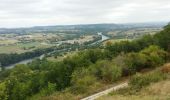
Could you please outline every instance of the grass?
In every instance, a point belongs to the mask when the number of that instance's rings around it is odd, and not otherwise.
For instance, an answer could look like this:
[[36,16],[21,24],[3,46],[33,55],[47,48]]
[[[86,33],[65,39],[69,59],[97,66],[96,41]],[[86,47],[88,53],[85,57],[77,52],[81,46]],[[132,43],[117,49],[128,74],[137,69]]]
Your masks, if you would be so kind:
[[23,53],[25,51],[23,50],[19,47],[14,45],[10,46],[0,46],[0,53],[16,53],[14,52],[19,53]]
[[58,56],[56,59],[54,56],[50,57],[47,58],[47,60],[55,62],[58,61],[62,61],[64,58],[73,56],[74,55],[78,52],[76,51],[72,51],[70,52],[66,52],[68,53],[61,55],[63,56]]
[[135,29],[123,30],[123,31],[121,30],[117,30],[108,32],[107,34],[111,35],[115,35],[126,34],[131,34],[135,33],[146,34],[150,33],[151,34],[155,34],[155,33],[160,31],[162,29],[160,28],[137,28]]
[[[163,67],[159,68],[156,69],[148,73],[150,73],[151,74],[159,70],[160,71],[161,71],[166,74],[166,79],[164,80],[159,80],[159,81],[155,83],[156,82],[153,82],[147,86],[144,87],[139,90],[141,91],[136,91],[135,89],[130,87],[126,88],[116,91],[97,99],[98,100],[170,100],[170,73],[166,71],[164,72],[165,69],[163,68],[167,68],[167,65],[169,69],[170,65],[170,64],[165,64]],[[144,76],[146,76],[145,73]],[[157,77],[159,76],[154,76]],[[154,73],[153,75],[155,75]]]
[[114,43],[122,41],[128,41],[126,40],[131,41],[133,39],[110,39],[108,40],[103,42],[103,45],[106,45],[107,41],[108,42]]
[[[108,95],[104,96],[100,98],[97,99],[100,100],[169,100],[170,98],[170,73],[166,73],[166,77],[167,76],[165,80],[154,81],[153,83],[151,80],[151,84],[149,84],[144,87],[139,90],[141,91],[137,91],[130,87],[119,90],[115,92],[113,92]],[[100,91],[108,89],[110,87],[115,86],[112,84],[108,84],[100,82],[96,82],[95,84],[87,86],[89,87],[86,92],[87,93],[81,93],[75,94],[70,87],[64,90],[61,92],[54,92],[53,94],[49,95],[43,95],[39,94],[35,95],[30,99],[33,100],[78,100],[84,97],[86,97],[95,93],[97,93]],[[162,69],[166,66],[166,67],[170,65],[168,64],[167,64],[162,67],[157,68],[154,70],[147,72],[141,74],[145,76],[148,75],[156,75],[154,74],[158,71],[161,71],[162,73]],[[125,78],[121,78],[118,82],[115,82],[115,84],[118,84],[123,82],[129,79],[129,77],[123,77]],[[157,76],[155,77],[160,77],[158,76]],[[76,89],[75,91],[77,91]]]
[[[51,39],[58,39],[58,41],[61,37],[57,34],[54,34],[50,33],[45,36],[43,35],[45,34],[39,33],[29,33],[31,34],[19,35],[19,36],[16,34],[0,34],[0,53],[8,53],[6,54],[13,53],[21,53],[31,51],[38,48],[46,48],[51,46],[54,44],[47,44],[43,43],[46,42]],[[30,41],[34,40],[36,42],[23,43],[19,43],[22,41],[19,39],[22,39],[20,38],[26,36],[31,36],[27,39],[25,39]],[[20,35],[21,37],[19,37]]]
[[0,44],[13,44],[18,42],[18,40],[0,40]]
[[170,80],[164,80],[166,81],[161,81],[157,83],[152,84],[147,87],[143,89],[137,94],[128,95],[114,94],[107,95],[100,98],[97,100],[170,100]]
[[[31,51],[38,48],[46,48],[52,46],[50,45],[43,45],[38,42],[32,42],[30,43],[25,43],[27,44],[23,43],[20,43],[12,45],[4,46],[0,46],[0,53],[8,53],[6,54],[13,53],[22,53],[26,52]],[[29,48],[31,47],[36,47],[34,48]],[[24,49],[25,48],[27,49]]]

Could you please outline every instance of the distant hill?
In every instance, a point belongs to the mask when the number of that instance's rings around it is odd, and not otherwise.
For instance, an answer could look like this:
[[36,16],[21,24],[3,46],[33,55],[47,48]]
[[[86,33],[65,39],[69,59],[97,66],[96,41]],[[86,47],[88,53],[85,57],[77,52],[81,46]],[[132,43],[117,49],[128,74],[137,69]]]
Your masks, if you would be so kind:
[[151,28],[149,27],[154,28],[160,28],[166,25],[168,23],[162,22],[158,23],[141,23],[125,24],[90,24],[74,25],[64,25],[48,26],[38,26],[26,28],[0,28],[0,34],[11,33],[21,34],[30,33],[47,33],[52,32],[50,33],[57,32],[72,32],[76,33],[77,31],[77,33],[88,32],[94,32],[101,31],[103,32],[117,29],[121,29],[138,28]]

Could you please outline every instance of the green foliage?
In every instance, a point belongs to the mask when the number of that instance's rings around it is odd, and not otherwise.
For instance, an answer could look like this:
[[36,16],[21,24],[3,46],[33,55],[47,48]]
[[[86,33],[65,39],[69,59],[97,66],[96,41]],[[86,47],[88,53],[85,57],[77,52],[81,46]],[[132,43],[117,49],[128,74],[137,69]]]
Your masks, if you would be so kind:
[[7,100],[8,98],[7,92],[6,89],[5,83],[4,82],[0,84],[0,100]]
[[46,81],[43,74],[41,73],[34,72],[27,66],[23,65],[19,65],[17,66],[11,70],[8,77],[4,80],[5,86],[5,91],[6,91],[5,93],[7,94],[8,100],[21,100],[25,99],[33,94],[37,93],[38,92],[43,88],[44,88],[45,85],[46,87]]
[[166,62],[166,59],[168,55],[167,52],[164,51],[164,50],[157,46],[152,45],[150,46],[147,48],[146,48],[140,52],[140,53],[144,54],[148,56],[147,62],[148,66],[152,67],[156,67]]
[[95,84],[97,80],[96,77],[95,78],[92,74],[91,75],[87,69],[77,69],[79,70],[75,70],[72,75],[72,80],[71,81],[72,85],[71,89],[72,93],[78,94],[82,93],[86,93],[89,89],[89,86]]
[[49,68],[47,74],[46,74],[48,81],[52,83],[56,83],[57,90],[61,90],[66,87],[70,85],[70,81],[71,77],[70,77],[73,70],[72,68],[67,66],[63,63],[62,62],[54,63],[50,62],[52,63],[46,66],[47,67]]
[[136,42],[124,41],[120,41],[122,42],[117,42],[112,45],[109,45],[105,48],[111,52],[111,54],[115,56],[122,52],[126,53],[136,51],[138,51],[138,47],[137,49],[138,45],[137,46]]
[[23,60],[32,58],[40,56],[43,54],[53,51],[54,51],[54,49],[52,46],[51,48],[39,49],[34,50],[32,51],[19,54],[15,53],[7,54],[0,54],[0,61],[2,66],[7,66],[11,64],[14,64],[20,61],[24,61]]
[[137,74],[131,78],[129,83],[131,87],[132,88],[136,90],[139,90],[145,86],[146,86],[154,82],[157,82],[166,78],[164,74],[159,71],[154,71],[156,72],[152,72],[147,74],[141,75],[143,74]]
[[155,41],[152,35],[146,35],[142,37],[142,38],[134,40],[135,41],[125,41],[117,42],[111,45],[107,45],[106,49],[110,51],[113,56],[116,56],[122,52],[125,53],[133,52],[137,52],[151,45],[155,44]]
[[167,53],[163,50],[161,49],[157,46],[152,45],[150,46],[147,48],[146,48],[138,53],[130,53],[126,55],[124,61],[126,66],[123,67],[124,71],[125,69],[127,70],[129,74],[134,74],[136,72],[141,70],[145,68],[153,68],[161,65],[166,62]]
[[128,70],[129,74],[134,74],[136,72],[141,70],[142,69],[146,68],[147,56],[143,54],[139,53],[131,53],[127,54],[127,55],[125,59],[126,67],[123,68],[126,68]]
[[[19,65],[12,69],[8,71],[4,71],[0,72],[0,99],[15,100],[23,100],[28,98],[36,94],[40,94],[41,96],[45,95],[49,95],[55,91],[60,91],[69,88],[71,92],[77,94],[89,92],[94,87],[100,85],[95,85],[101,81],[108,83],[112,83],[119,79],[123,74],[124,76],[126,71],[126,75],[133,74],[146,68],[153,68],[161,65],[166,62],[167,58],[167,53],[163,50],[168,50],[170,41],[169,34],[170,27],[168,24],[163,31],[153,36],[149,35],[143,37],[143,38],[133,41],[125,41],[109,45],[104,49],[89,49],[82,51],[78,53],[74,56],[65,58],[63,61],[55,62],[50,62],[45,59],[41,60],[37,60],[27,65]],[[131,86],[135,88],[135,89],[139,89],[151,83],[164,79],[164,75],[160,72],[156,72],[145,75],[137,75],[133,77],[130,81]],[[22,57],[16,54],[8,55],[0,55],[0,61],[3,61],[3,65],[8,65],[10,61],[14,62],[18,61],[18,60],[36,56],[51,50],[44,51],[36,51],[37,54],[24,53]],[[119,54],[119,56],[111,60],[111,59]],[[4,61],[8,59],[9,61]],[[159,48],[162,47],[163,49]],[[17,58],[17,60],[14,59]]]
[[56,84],[48,82],[48,83],[47,87],[43,88],[40,92],[40,93],[42,96],[47,95],[49,95],[56,91]]
[[0,71],[0,80],[3,80],[8,77],[11,71],[9,70],[2,70],[4,71]]
[[106,82],[112,82],[116,81],[119,77],[121,77],[122,74],[120,73],[122,72],[121,68],[117,66],[111,62],[106,60],[100,60],[102,61],[98,61],[95,65],[91,66],[91,70],[94,75],[100,79],[101,79]]
[[167,51],[170,51],[170,25],[168,25],[163,28],[165,29],[160,32],[154,35],[146,35],[139,39],[132,41],[124,41],[120,42],[110,45],[109,45],[105,48],[110,51],[114,56],[119,54],[121,52],[127,53],[132,52],[137,52],[151,45],[157,45]]
[[164,27],[164,31],[163,29],[160,33],[157,33],[154,37],[156,41],[157,42],[155,43],[164,49],[170,51],[170,25],[168,25]]

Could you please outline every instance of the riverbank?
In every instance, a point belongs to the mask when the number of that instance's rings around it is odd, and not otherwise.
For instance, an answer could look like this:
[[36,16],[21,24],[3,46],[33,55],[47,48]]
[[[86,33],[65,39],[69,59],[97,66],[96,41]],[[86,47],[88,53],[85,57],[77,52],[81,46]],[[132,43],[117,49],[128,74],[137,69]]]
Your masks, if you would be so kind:
[[[4,66],[5,69],[10,69],[14,67],[18,64],[27,64],[33,61],[33,60],[39,58],[37,59],[41,59],[45,57],[45,54],[41,54],[43,55],[36,57],[24,60],[14,64],[12,64],[8,66]],[[110,38],[104,35],[100,32],[97,34],[99,35],[103,38],[102,39],[93,43],[89,45],[86,46],[92,46],[96,44],[98,44],[109,39]],[[51,52],[47,53],[47,55],[54,54],[52,53],[59,52],[68,52],[66,51],[70,50],[70,48],[66,48],[59,50],[55,50]]]

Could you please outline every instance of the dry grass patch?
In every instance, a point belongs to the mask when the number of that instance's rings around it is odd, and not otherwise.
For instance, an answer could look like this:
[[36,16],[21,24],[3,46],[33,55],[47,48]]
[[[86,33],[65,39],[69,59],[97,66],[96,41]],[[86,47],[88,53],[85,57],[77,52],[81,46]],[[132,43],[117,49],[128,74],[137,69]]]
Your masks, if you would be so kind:
[[120,94],[113,93],[109,95],[104,96],[96,100],[170,100],[170,81],[168,78],[167,80],[158,82],[159,83],[154,83],[145,88],[143,88],[140,92],[136,93],[135,93],[131,95],[130,94],[124,95],[120,93]]
[[154,95],[167,96],[169,95],[170,97],[170,80],[165,80],[167,81],[163,81],[153,84],[152,84],[148,87],[140,92],[143,94],[146,95],[150,94],[148,95]]
[[170,63],[166,64],[161,68],[162,73],[163,72],[164,73],[169,73],[170,71]]

